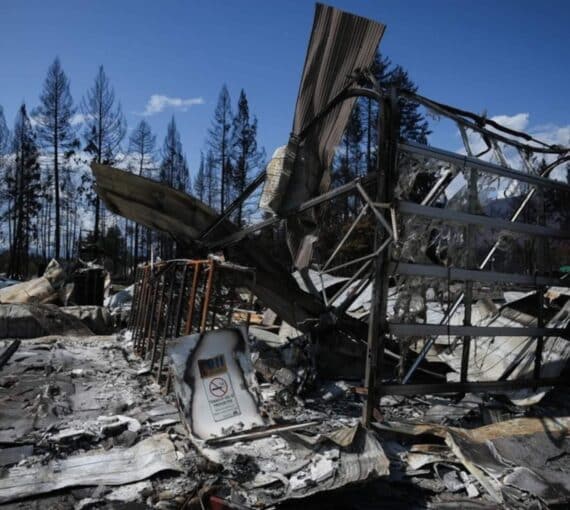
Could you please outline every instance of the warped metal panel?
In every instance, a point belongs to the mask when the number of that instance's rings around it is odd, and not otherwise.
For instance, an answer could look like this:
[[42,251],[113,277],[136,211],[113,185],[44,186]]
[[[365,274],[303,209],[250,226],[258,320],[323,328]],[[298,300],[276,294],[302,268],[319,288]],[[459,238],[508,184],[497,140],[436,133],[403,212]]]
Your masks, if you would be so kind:
[[[350,14],[318,3],[300,85],[293,124],[293,136],[288,148],[297,142],[296,137],[304,133],[304,139],[300,140],[294,166],[280,206],[294,207],[322,192],[327,191],[330,185],[330,168],[335,148],[339,143],[350,115],[355,99],[343,101],[321,120],[311,125],[314,118],[340,93],[351,83],[352,77],[356,71],[368,68],[372,65],[377,48],[386,26],[371,20]],[[289,247],[295,259],[303,237],[308,234],[316,223],[314,211],[308,211],[303,218],[288,219]]]
[[[201,246],[197,239],[199,234],[215,222],[218,217],[216,212],[195,198],[165,185],[110,166],[91,164],[96,183],[97,192],[108,208],[113,212],[134,221],[151,229],[168,233],[180,243],[183,252],[195,257]],[[302,291],[293,277],[256,239],[245,238],[226,251],[231,260],[256,268],[256,280],[253,292],[287,322],[297,325],[298,329],[307,330],[314,324],[314,318],[324,312],[324,305],[319,299]],[[227,219],[218,226],[214,235],[223,237],[238,232],[238,228]],[[242,280],[237,272],[233,277],[237,284],[247,287],[251,286],[250,278],[246,277]]]
[[[167,232],[179,242],[186,243],[197,238],[200,233],[211,225],[218,216],[216,212],[198,199],[158,182],[107,166],[94,163],[91,166],[96,182],[96,190],[98,194],[112,212],[128,218],[151,229]],[[221,224],[216,231],[216,235],[228,235],[238,230],[236,226],[227,221]]]
[[[305,62],[298,95],[292,132],[298,135],[305,130],[311,121],[350,83],[351,77],[356,70],[368,68],[372,65],[377,48],[386,26],[371,20],[317,3],[313,27]],[[330,166],[335,148],[339,142],[356,99],[352,99],[343,102],[333,109],[324,119],[313,126],[303,144],[305,156],[316,157],[322,172]],[[293,174],[293,181],[298,176]],[[305,173],[310,173],[306,167]]]

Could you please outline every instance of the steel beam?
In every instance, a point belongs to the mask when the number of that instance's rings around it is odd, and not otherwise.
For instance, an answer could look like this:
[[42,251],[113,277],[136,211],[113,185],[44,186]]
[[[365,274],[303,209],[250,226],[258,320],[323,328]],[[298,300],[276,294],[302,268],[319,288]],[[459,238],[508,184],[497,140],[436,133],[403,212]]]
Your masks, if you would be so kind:
[[570,193],[570,185],[566,183],[543,177],[527,174],[492,163],[481,160],[474,157],[465,156],[445,150],[424,145],[420,145],[413,142],[399,143],[399,149],[407,153],[413,154],[448,162],[460,167],[465,167],[474,168],[481,171],[492,174],[529,183],[529,184],[542,187],[548,187],[568,192]]
[[434,324],[415,324],[389,323],[389,329],[392,334],[399,336],[456,336],[494,337],[497,336],[520,337],[543,336],[570,338],[570,334],[567,328],[525,327],[464,326],[456,325]]
[[557,286],[570,288],[570,280],[536,275],[528,275],[480,270],[472,270],[454,267],[447,267],[428,264],[423,264],[401,263],[394,262],[390,264],[390,274],[397,274],[407,276],[415,276],[434,277],[448,279],[451,281],[474,281],[490,283],[504,283],[522,285],[534,285]]
[[374,183],[376,179],[376,173],[372,173],[365,176],[333,189],[316,197],[311,199],[296,207],[283,209],[285,210],[279,215],[245,228],[229,236],[217,241],[205,242],[206,246],[211,247],[224,247],[235,243],[255,232],[266,228],[279,222],[280,220],[307,210],[338,197],[354,192],[357,188],[358,182],[363,186],[367,186]]
[[456,382],[417,384],[408,384],[380,385],[377,390],[379,395],[419,395],[440,394],[463,393],[488,393],[509,391],[528,388],[549,388],[555,386],[570,386],[570,380],[566,377],[556,377],[558,378],[528,379],[521,379],[501,381]]
[[[389,226],[383,231],[376,225],[374,243],[375,252],[379,253],[375,261],[367,341],[367,350],[364,383],[368,392],[363,407],[362,422],[365,427],[369,427],[373,417],[373,411],[378,402],[376,391],[377,384],[383,377],[384,354],[386,339],[389,333],[387,318],[388,286],[389,277],[388,264],[390,257],[390,242],[392,238]],[[392,88],[389,95],[382,100],[381,107],[381,113],[378,120],[378,142],[376,202],[393,203],[396,180],[397,144],[400,132],[400,122],[396,89]],[[383,209],[383,224],[388,225],[390,221],[390,209]],[[360,192],[371,206],[376,215],[380,215],[362,188],[358,187]],[[381,246],[386,246],[384,251]]]
[[447,209],[425,206],[416,203],[404,201],[398,201],[399,212],[406,214],[410,214],[430,218],[471,225],[477,225],[499,230],[506,230],[529,235],[548,237],[562,239],[570,239],[570,231],[564,231],[539,225],[534,225],[516,222],[512,222],[498,218],[473,214]]

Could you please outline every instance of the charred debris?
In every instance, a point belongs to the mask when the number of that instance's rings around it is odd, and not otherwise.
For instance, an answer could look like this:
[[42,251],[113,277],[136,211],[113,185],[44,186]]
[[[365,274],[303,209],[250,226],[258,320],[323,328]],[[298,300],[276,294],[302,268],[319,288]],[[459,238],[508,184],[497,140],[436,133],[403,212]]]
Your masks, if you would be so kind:
[[[113,294],[103,268],[87,263],[68,273],[53,260],[41,277],[27,282],[5,282],[0,291],[0,328],[4,346],[0,358],[0,465],[0,503],[7,508],[459,508],[524,508],[567,507],[570,497],[568,370],[570,306],[568,270],[570,233],[547,204],[551,192],[570,198],[570,186],[548,177],[570,159],[569,148],[549,145],[483,117],[404,90],[379,88],[368,71],[385,28],[379,23],[318,4],[289,141],[275,152],[265,171],[220,215],[195,198],[156,182],[103,165],[93,164],[98,194],[110,211],[175,238],[184,258],[144,263],[137,268],[134,285]],[[330,163],[357,97],[377,102],[380,108],[375,171],[342,186],[330,189]],[[463,155],[413,143],[399,138],[399,104],[409,100],[456,124],[465,146]],[[326,258],[319,251],[319,224],[330,202],[344,196],[360,211]],[[228,218],[260,186],[265,219],[239,230]],[[271,255],[262,234],[279,223],[285,230],[293,272]],[[347,261],[343,247],[364,225],[375,239],[372,252]],[[509,199],[510,208],[493,213],[483,207],[484,197],[491,189]],[[518,251],[532,254],[505,268],[506,253]]]

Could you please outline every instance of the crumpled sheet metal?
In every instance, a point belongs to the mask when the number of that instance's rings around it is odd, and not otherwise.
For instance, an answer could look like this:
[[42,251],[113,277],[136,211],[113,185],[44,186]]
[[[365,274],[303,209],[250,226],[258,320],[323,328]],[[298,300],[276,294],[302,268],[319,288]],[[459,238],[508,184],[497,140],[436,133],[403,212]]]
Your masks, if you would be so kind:
[[[289,164],[285,166],[277,189],[287,189],[284,193],[274,194],[272,208],[279,214],[286,207],[294,207],[328,189],[330,185],[330,168],[335,149],[339,142],[356,99],[346,100],[338,105],[325,117],[313,126],[299,146],[295,145],[296,139],[310,124],[313,119],[349,84],[355,71],[367,69],[372,65],[376,50],[385,29],[384,25],[368,19],[341,11],[329,6],[317,4],[311,36],[308,47],[296,105],[291,139],[287,147],[287,153],[297,153],[290,177],[287,176]],[[315,209],[287,220],[288,240],[294,262],[298,259],[297,252],[304,244],[303,239],[306,235],[313,234],[317,223]],[[306,256],[304,258],[297,267],[306,267]]]
[[[152,229],[168,233],[181,244],[181,251],[196,257],[195,246],[199,235],[216,221],[218,216],[215,211],[193,197],[160,183],[109,166],[92,164],[92,169],[96,182],[97,193],[111,211]],[[301,290],[287,268],[269,254],[262,244],[254,238],[247,238],[226,249],[226,257],[233,261],[256,269],[255,283],[252,290],[261,301],[272,309],[284,320],[298,325],[301,330],[309,329],[314,323],[314,318],[324,312],[324,305],[319,299]],[[225,220],[207,240],[223,238],[238,231],[237,225]],[[252,281],[250,274],[237,272],[231,275],[237,286],[251,287]]]
[[570,447],[570,417],[545,418],[522,418],[496,423],[470,430],[439,425],[425,424],[391,423],[375,424],[379,430],[416,436],[431,435],[444,439],[451,451],[472,475],[479,481],[496,503],[510,507],[516,498],[517,507],[532,506],[532,500],[527,497],[531,495],[548,504],[562,504],[570,501],[570,479],[568,475],[567,466],[562,470],[550,464],[564,458]]
[[59,263],[54,259],[52,259],[41,277],[19,283],[0,289],[0,304],[28,304],[32,303],[39,304],[54,303],[59,299],[58,290],[65,282],[65,274]]
[[[386,26],[372,20],[341,11],[329,6],[317,4],[298,95],[293,126],[293,134],[298,135],[305,130],[316,116],[349,84],[352,76],[358,70],[367,69],[372,65],[376,50]],[[339,142],[351,112],[355,99],[345,101],[336,107],[322,120],[315,125],[302,143],[283,203],[294,207],[318,192],[324,173],[329,171],[335,149]]]
[[[92,163],[91,167],[96,181],[96,191],[109,209],[113,212],[154,230],[166,232],[173,236],[178,242],[187,243],[195,239],[217,219],[217,213],[201,201],[181,191],[176,190],[164,184],[124,171],[113,168],[109,166]],[[236,227],[226,220],[216,231],[216,235],[222,237],[236,231]]]
[[72,486],[121,485],[139,481],[165,470],[182,471],[177,461],[175,449],[167,434],[159,434],[144,440],[129,449],[115,448],[108,451],[100,451],[72,456],[65,459],[55,460],[46,465],[36,464],[29,466],[15,466],[0,478],[0,503],[51,492]]
[[238,458],[250,458],[258,468],[253,477],[241,483],[232,483],[232,498],[252,507],[267,507],[292,499],[305,497],[322,492],[338,489],[347,485],[389,475],[389,461],[374,434],[366,429],[341,427],[338,434],[331,433],[344,447],[326,438],[312,445],[300,438],[298,434],[285,433],[251,441],[239,442],[216,448],[208,446],[201,449],[201,453],[211,461],[228,466]]

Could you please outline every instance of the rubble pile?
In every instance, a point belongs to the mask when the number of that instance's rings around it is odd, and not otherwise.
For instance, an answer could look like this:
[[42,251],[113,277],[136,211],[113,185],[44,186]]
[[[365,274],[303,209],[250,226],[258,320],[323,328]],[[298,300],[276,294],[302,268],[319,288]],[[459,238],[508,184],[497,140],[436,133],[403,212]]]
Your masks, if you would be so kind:
[[[132,335],[128,330],[108,336],[93,336],[88,330],[76,335],[67,333],[24,340],[14,347],[9,339],[2,340],[2,350],[12,350],[1,368],[0,460],[5,474],[0,479],[0,502],[11,508],[114,508],[118,504],[136,504],[138,508],[175,508],[217,502],[232,508],[295,508],[294,500],[302,499],[307,505],[326,508],[363,508],[380,495],[393,505],[482,508],[528,508],[570,501],[568,450],[570,429],[570,406],[562,389],[522,395],[518,391],[507,395],[381,397],[371,429],[361,427],[363,405],[359,381],[322,379],[315,361],[315,351],[306,335],[284,338],[261,327],[218,329],[168,341],[169,393],[156,383],[145,360],[134,353]],[[518,296],[509,296],[507,305],[494,311],[513,318]],[[563,294],[556,293],[556,318],[568,307]]]
[[[142,176],[93,163],[95,188],[108,210],[176,240],[176,250],[191,258],[153,261],[137,266],[131,287],[118,286],[100,264],[78,261],[67,268],[52,260],[43,276],[23,282],[0,280],[0,505],[6,508],[115,509],[185,509],[400,508],[537,509],[570,506],[570,403],[567,398],[570,318],[567,248],[557,241],[570,239],[566,226],[551,226],[545,221],[545,191],[570,194],[570,186],[548,177],[570,158],[570,149],[546,143],[482,117],[395,87],[384,91],[370,71],[385,25],[318,4],[301,82],[291,137],[261,174],[221,214],[194,197]],[[379,123],[375,171],[330,190],[332,160],[358,96],[378,103]],[[409,100],[457,124],[468,156],[400,139],[399,108]],[[335,247],[319,246],[319,215],[342,196],[355,208]],[[240,228],[230,217],[264,181],[261,203],[267,214],[260,223]],[[369,255],[342,252],[364,217],[372,244]],[[290,259],[285,263],[257,232],[280,222],[286,229],[269,233],[287,243]],[[513,204],[495,216],[484,199],[490,189]],[[475,155],[469,139],[478,135],[486,149]],[[511,168],[505,154],[518,153],[522,169]],[[506,273],[494,270],[496,264],[518,263]],[[505,254],[521,247],[525,252],[509,259]]]
[[[93,337],[54,336],[25,341],[0,372],[0,392],[2,403],[0,418],[0,458],[4,473],[0,480],[0,504],[24,499],[10,508],[95,508],[122,502],[139,502],[144,507],[177,508],[192,492],[199,480],[189,473],[196,469],[180,426],[178,412],[170,397],[161,396],[160,388],[145,375],[138,375],[144,368],[144,361],[132,355],[132,346],[119,335]],[[152,482],[146,479],[158,473]]]

